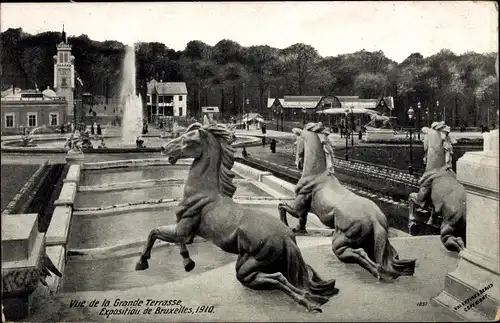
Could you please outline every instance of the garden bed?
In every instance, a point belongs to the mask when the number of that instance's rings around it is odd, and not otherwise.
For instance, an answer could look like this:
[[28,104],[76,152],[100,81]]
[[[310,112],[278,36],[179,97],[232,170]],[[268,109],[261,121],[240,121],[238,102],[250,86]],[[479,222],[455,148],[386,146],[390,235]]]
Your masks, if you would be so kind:
[[[353,147],[349,147],[348,152],[348,156],[350,160],[357,160],[369,163],[398,169],[404,172],[408,172],[408,168],[410,165],[410,153],[409,146],[392,144],[361,144]],[[425,168],[423,162],[424,154],[423,145],[415,145],[412,149],[412,161],[411,165],[416,173],[423,173]],[[468,151],[480,151],[483,149],[482,145],[464,145],[460,144],[453,147],[453,154],[452,165],[454,172],[456,169],[456,161],[460,158]],[[336,156],[343,156],[345,153],[345,148],[341,147],[336,148]]]
[[[406,137],[397,137],[386,140],[371,140],[367,143],[364,139],[360,142],[363,144],[373,144],[402,145],[404,144],[409,145],[410,139]],[[483,144],[483,138],[458,138],[456,145],[469,145],[478,146]],[[412,139],[412,143],[416,145],[422,145],[422,139],[418,139],[414,138],[416,139]]]

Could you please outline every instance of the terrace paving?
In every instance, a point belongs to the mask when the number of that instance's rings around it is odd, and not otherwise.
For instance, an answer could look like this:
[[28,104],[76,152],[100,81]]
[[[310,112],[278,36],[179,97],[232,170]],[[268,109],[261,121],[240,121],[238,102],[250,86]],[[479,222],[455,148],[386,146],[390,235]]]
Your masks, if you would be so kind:
[[[68,264],[67,274],[77,277],[83,273],[96,278],[91,282],[82,279],[65,282],[64,293],[48,298],[35,300],[32,321],[96,321],[113,320],[125,322],[190,321],[348,321],[454,321],[458,319],[439,307],[428,306],[417,306],[417,302],[427,302],[443,289],[445,275],[456,267],[458,259],[455,255],[444,251],[438,237],[392,238],[392,242],[402,258],[417,258],[416,274],[412,277],[401,277],[393,283],[379,282],[359,266],[340,262],[331,252],[330,239],[322,237],[298,237],[299,245],[306,261],[314,267],[323,277],[336,279],[340,293],[322,307],[323,313],[309,313],[278,291],[256,291],[245,288],[236,279],[234,269],[234,256],[229,255],[206,244],[192,245],[190,249],[197,266],[193,272],[187,274],[182,270],[177,248],[166,247],[155,249],[149,271],[137,272],[132,269],[136,259],[132,257],[91,260]],[[195,308],[199,305],[215,306],[214,314],[126,315],[106,317],[99,314],[103,307],[68,308],[70,300],[89,300],[120,300],[150,299],[158,300],[179,299],[183,305]],[[211,269],[214,257],[227,264]],[[72,292],[77,284],[79,292]],[[145,306],[137,308],[143,311]]]

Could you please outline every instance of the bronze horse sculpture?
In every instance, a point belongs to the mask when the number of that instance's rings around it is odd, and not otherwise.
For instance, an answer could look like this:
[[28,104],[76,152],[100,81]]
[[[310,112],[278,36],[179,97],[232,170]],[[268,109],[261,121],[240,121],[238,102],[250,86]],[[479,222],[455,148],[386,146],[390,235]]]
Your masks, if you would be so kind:
[[318,134],[325,134],[324,126],[320,123],[308,123],[303,129],[294,128],[292,132],[301,139],[297,143],[304,142],[298,148],[304,149],[304,164],[301,178],[295,188],[296,198],[293,204],[280,203],[278,208],[282,221],[287,224],[286,214],[288,213],[300,220],[295,232],[306,232],[306,227],[308,211],[316,214],[323,224],[335,230],[333,234],[332,248],[335,255],[342,261],[348,263],[357,263],[378,279],[392,280],[400,276],[410,276],[414,274],[416,259],[399,259],[397,252],[388,239],[388,225],[386,217],[379,207],[371,200],[359,196],[342,186],[331,170],[327,169],[325,150],[333,152],[333,148],[324,149],[323,144],[332,145],[329,140],[321,140]]
[[175,225],[162,226],[151,231],[144,249],[136,266],[136,270],[147,269],[153,245],[157,239],[180,244],[180,253],[184,260],[185,271],[191,271],[195,266],[189,255],[186,245],[192,243],[196,235],[207,239],[226,252],[239,255],[236,262],[236,276],[239,282],[250,289],[275,289],[280,290],[311,311],[321,312],[320,306],[325,303],[339,291],[335,287],[335,280],[324,281],[310,265],[306,264],[297,245],[293,231],[278,219],[237,203],[231,199],[236,189],[233,183],[234,174],[231,170],[234,163],[234,148],[230,145],[236,137],[223,126],[215,124],[202,125],[198,123],[189,126],[185,133],[168,143],[163,150],[164,154],[176,159],[194,157],[184,189],[184,194],[176,213],[177,221]]
[[413,214],[415,204],[421,207],[432,206],[433,215],[430,216],[439,215],[442,217],[441,229],[441,240],[447,250],[458,252],[465,248],[466,238],[466,191],[462,184],[456,179],[456,175],[452,169],[452,157],[453,151],[452,146],[455,142],[449,135],[451,129],[442,122],[433,122],[430,128],[424,127],[422,130],[424,137],[423,141],[425,154],[424,160],[426,166],[425,171],[419,181],[420,188],[418,193],[411,193],[409,196],[410,208],[410,215]]

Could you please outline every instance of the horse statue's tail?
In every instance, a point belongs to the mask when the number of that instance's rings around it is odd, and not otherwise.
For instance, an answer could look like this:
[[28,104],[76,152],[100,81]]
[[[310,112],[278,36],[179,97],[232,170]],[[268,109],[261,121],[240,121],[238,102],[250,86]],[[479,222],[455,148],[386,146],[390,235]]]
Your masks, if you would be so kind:
[[299,248],[293,238],[287,238],[284,243],[286,249],[287,267],[287,271],[282,273],[287,277],[291,284],[299,288],[303,288],[308,290],[310,294],[306,297],[321,305],[327,302],[334,295],[338,294],[339,290],[335,287],[336,279],[326,280],[322,279],[316,271],[308,264],[304,260]]
[[394,279],[400,276],[411,276],[414,274],[416,261],[415,259],[399,259],[398,251],[393,247],[388,239],[388,234],[387,225],[384,225],[377,221],[374,225],[374,254],[376,263],[380,265],[379,272],[381,278],[390,278]]

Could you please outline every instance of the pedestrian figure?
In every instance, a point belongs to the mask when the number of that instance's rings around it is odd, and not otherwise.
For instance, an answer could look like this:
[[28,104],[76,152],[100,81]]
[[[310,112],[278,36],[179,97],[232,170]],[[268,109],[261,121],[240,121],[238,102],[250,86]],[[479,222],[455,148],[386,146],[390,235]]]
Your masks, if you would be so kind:
[[358,136],[359,140],[362,140],[362,132],[360,128]]
[[90,127],[91,135],[95,135],[95,133],[94,124],[91,124],[91,129]]
[[267,130],[266,124],[262,124],[261,130],[263,135],[264,134],[265,135],[266,134],[266,130]]
[[266,138],[264,135],[262,138],[262,146],[264,147],[266,144]]
[[61,124],[60,129],[60,133],[63,134],[65,133],[65,129],[64,124]]
[[245,160],[248,156],[248,154],[246,150],[246,147],[243,147],[242,154],[243,158],[245,158]]
[[98,124],[97,127],[97,135],[100,135],[98,136],[102,135],[102,130],[100,124]]
[[270,145],[271,152],[274,153],[276,152],[276,140],[274,139],[272,139]]

